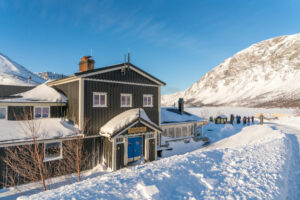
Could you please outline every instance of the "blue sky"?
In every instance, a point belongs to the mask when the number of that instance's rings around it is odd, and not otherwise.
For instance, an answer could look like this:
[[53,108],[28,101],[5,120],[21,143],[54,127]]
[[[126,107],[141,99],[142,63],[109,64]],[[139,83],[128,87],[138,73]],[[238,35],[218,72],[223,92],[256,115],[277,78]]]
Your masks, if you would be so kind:
[[163,88],[162,93],[166,94],[184,90],[198,80],[207,72],[235,53],[254,43],[277,36],[300,33],[300,1],[296,0],[205,0],[171,0],[167,1],[161,0],[152,1],[136,0],[103,1],[91,0],[86,1],[66,0],[0,0],[0,52],[35,72],[52,71],[69,75],[78,71],[78,65],[80,58],[84,55],[89,55],[91,51],[96,62],[96,67],[101,67],[122,62],[124,56],[127,52],[131,52],[131,62],[167,83],[167,86]]

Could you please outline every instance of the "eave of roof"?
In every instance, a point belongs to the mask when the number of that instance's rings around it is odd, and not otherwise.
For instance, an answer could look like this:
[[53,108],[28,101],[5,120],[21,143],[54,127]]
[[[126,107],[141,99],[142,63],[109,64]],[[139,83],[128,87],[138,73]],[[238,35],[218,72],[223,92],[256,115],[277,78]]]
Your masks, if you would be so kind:
[[136,69],[142,73],[143,73],[147,76],[148,76],[156,81],[160,83],[160,85],[166,85],[166,83],[155,77],[143,70],[136,66],[131,63],[121,63],[117,64],[104,67],[99,68],[95,68],[95,69],[82,72],[78,72],[73,74],[74,75],[68,76],[68,77],[57,80],[51,81],[48,83],[46,84],[50,85],[57,84],[57,83],[66,81],[71,80],[82,77],[86,76],[86,75],[98,72],[104,71],[110,69],[118,68],[119,67],[124,66],[124,64],[127,64]]

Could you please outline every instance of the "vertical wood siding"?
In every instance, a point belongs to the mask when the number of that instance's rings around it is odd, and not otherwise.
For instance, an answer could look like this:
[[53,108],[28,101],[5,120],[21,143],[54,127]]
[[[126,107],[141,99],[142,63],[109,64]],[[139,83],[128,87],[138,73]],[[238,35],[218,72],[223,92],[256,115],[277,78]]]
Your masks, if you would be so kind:
[[117,70],[105,73],[94,75],[89,76],[86,78],[99,79],[109,80],[118,81],[131,82],[135,83],[152,84],[156,85],[158,84],[154,82],[136,72],[130,69],[126,69],[124,74],[121,70]]
[[[89,158],[88,165],[82,170],[86,170],[91,169],[96,166],[100,163],[102,162],[103,152],[103,139],[99,137],[95,138],[86,138],[84,139],[83,148],[83,155],[87,154],[92,156]],[[7,183],[6,176],[7,173],[11,173],[16,177],[15,181],[17,185],[18,185],[30,182],[24,178],[20,176],[11,170],[10,170],[8,166],[6,166],[4,162],[1,161],[0,164],[0,189],[4,187]],[[58,176],[55,174],[55,170],[59,169],[59,167],[63,165],[64,159],[60,159],[62,160],[56,160],[47,162],[46,164],[50,172],[49,177],[53,177]],[[4,148],[0,148],[0,161],[5,156],[5,153]],[[40,148],[43,148],[44,143],[40,143]],[[13,147],[8,147],[11,148],[15,148]]]
[[74,82],[64,83],[66,84],[57,85],[53,86],[53,87],[67,96],[68,100],[68,102],[66,114],[67,118],[77,124],[78,124],[79,115],[78,117],[79,111],[79,81],[72,81]]
[[[158,87],[151,87],[131,85],[120,84],[114,83],[106,83],[93,81],[89,81],[85,80],[85,84],[84,105],[84,115],[85,119],[88,123],[89,131],[88,129],[89,134],[99,134],[99,130],[104,124],[117,115],[127,110],[135,108],[143,108],[153,123],[159,124],[158,99]],[[93,92],[107,92],[107,107],[93,107]],[[120,107],[120,93],[128,93],[132,94],[132,107]],[[153,107],[143,107],[143,94],[153,94]]]

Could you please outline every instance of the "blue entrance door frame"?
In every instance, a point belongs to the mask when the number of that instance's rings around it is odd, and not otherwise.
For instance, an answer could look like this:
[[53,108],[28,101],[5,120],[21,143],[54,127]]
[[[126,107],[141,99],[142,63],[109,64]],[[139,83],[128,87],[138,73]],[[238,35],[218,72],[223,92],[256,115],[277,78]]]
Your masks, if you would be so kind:
[[133,138],[128,138],[128,156],[129,160],[131,157],[133,162],[134,160],[134,159],[140,156],[141,156],[142,140],[142,138],[140,137],[131,137]]

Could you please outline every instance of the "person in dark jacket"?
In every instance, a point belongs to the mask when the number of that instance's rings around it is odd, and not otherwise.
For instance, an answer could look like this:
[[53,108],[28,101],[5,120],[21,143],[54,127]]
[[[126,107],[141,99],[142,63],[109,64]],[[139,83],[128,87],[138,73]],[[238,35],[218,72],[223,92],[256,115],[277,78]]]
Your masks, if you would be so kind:
[[250,123],[250,117],[248,115],[247,120],[249,126]]
[[230,116],[230,122],[233,126],[234,120],[234,115],[232,113]]
[[254,123],[254,116],[252,116],[251,119],[252,119],[252,123]]
[[239,116],[235,117],[237,118],[237,124],[240,124],[241,122],[241,116]]
[[247,124],[246,123],[246,117],[244,115],[243,120],[243,125]]

